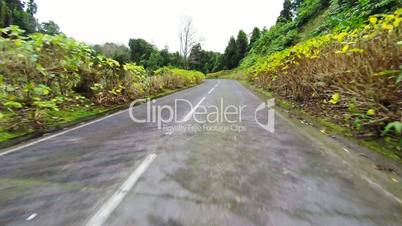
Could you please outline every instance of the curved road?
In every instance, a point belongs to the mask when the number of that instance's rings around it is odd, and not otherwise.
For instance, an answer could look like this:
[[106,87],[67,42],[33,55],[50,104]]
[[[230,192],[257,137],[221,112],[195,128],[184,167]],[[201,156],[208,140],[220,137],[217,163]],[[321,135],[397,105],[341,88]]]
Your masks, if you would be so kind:
[[[267,108],[260,108],[263,101],[237,82],[228,80],[208,80],[201,85],[158,99],[152,106],[174,106],[177,99],[189,100],[197,108],[192,110],[188,104],[180,100],[175,115],[179,122],[168,122],[161,130],[156,122],[141,123],[131,121],[128,110],[7,150],[0,154],[0,225],[140,225],[274,225],[343,225],[402,225],[402,179],[396,173],[381,171],[372,166],[379,162],[396,167],[395,172],[401,172],[399,164],[367,152],[363,147],[324,135],[317,129],[290,118],[283,112],[275,111],[275,133],[262,127],[272,120]],[[147,103],[134,107],[132,113],[137,119],[147,118]],[[226,120],[220,120],[224,109],[230,105]],[[170,117],[166,109],[162,114],[163,119]],[[211,106],[218,106],[217,114],[212,114],[215,109]],[[196,118],[191,116],[201,112]]]

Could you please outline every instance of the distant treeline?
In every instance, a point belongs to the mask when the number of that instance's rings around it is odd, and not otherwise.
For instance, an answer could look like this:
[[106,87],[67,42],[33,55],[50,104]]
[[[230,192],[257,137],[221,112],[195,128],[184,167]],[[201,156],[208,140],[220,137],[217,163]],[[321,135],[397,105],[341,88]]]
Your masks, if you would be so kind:
[[260,35],[260,30],[256,27],[253,31],[249,43],[248,36],[244,31],[240,30],[236,39],[232,36],[224,53],[222,54],[218,52],[204,50],[199,42],[192,47],[189,55],[186,59],[178,52],[170,53],[167,46],[163,49],[159,51],[157,47],[143,39],[129,39],[128,47],[124,45],[120,45],[113,43],[108,43],[101,45],[95,45],[94,48],[98,53],[101,53],[121,63],[126,63],[133,62],[139,65],[143,65],[147,70],[152,71],[165,66],[170,66],[200,71],[206,73],[216,72],[222,70],[232,69],[238,66],[240,62],[246,55]]
[[[231,37],[223,54],[218,52],[203,50],[200,42],[191,46],[189,55],[185,57],[178,52],[169,52],[168,47],[160,50],[152,44],[141,38],[129,39],[128,46],[112,43],[108,43],[101,45],[96,45],[93,47],[96,52],[101,53],[117,61],[122,64],[129,63],[133,63],[144,66],[150,73],[161,67],[168,66],[201,71],[207,73],[236,68],[242,59],[246,56],[248,51],[252,48],[255,42],[260,36],[260,30],[255,28],[249,38],[244,31],[240,30],[236,38]],[[12,25],[17,25],[24,30],[28,35],[37,32],[53,35],[62,33],[58,25],[52,21],[39,23],[35,16],[37,10],[37,6],[34,0],[23,1],[19,0],[0,0],[0,29]]]
[[17,0],[0,0],[0,28],[7,27],[11,25],[18,25],[22,29],[28,34],[39,32],[52,35],[61,33],[59,27],[56,23],[52,21],[40,23],[37,20],[34,16],[37,11],[37,5],[34,0],[23,1]]

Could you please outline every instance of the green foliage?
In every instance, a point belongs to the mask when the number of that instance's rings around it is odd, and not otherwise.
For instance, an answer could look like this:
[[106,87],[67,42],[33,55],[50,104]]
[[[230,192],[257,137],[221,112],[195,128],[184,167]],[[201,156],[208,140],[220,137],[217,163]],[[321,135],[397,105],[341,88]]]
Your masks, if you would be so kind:
[[164,87],[171,89],[184,87],[198,84],[202,82],[205,78],[205,76],[202,72],[190,70],[186,70],[177,68],[168,67],[164,67],[155,71],[155,73],[154,73],[156,77],[162,77],[164,80]]
[[297,28],[302,28],[309,21],[319,13],[323,8],[327,8],[329,4],[330,0],[304,0],[299,6],[296,10],[297,10],[297,14],[295,20],[294,18],[294,23]]
[[222,57],[221,62],[221,68],[225,70],[229,70],[234,68],[238,66],[239,62],[238,61],[239,57],[238,56],[238,50],[236,40],[234,37],[231,37],[227,46]]
[[257,27],[255,27],[252,32],[250,39],[249,47],[248,50],[250,50],[254,47],[254,43],[258,41],[261,35],[261,32],[259,28]]
[[[400,0],[361,0],[357,1],[351,0],[304,0],[306,1],[294,0],[290,1],[286,0],[284,3],[284,8],[275,25],[261,35],[261,38],[255,42],[251,57],[255,57],[254,54],[259,55],[265,55],[274,53],[285,49],[294,45],[306,36],[310,38],[330,33],[334,31],[352,30],[361,27],[365,22],[369,16],[378,13],[392,12],[397,8],[402,6]],[[318,24],[312,23],[318,15],[322,15]],[[309,34],[304,33],[307,25]],[[249,62],[253,60],[245,59]]]
[[[129,39],[130,56],[130,60],[135,63],[143,66],[150,72],[151,72],[161,67],[168,66],[178,67],[183,68],[187,68],[188,66],[183,57],[177,52],[173,53],[169,53],[167,46],[162,51],[158,50],[155,46],[142,39]],[[206,66],[204,64],[200,66],[200,70]]]
[[[398,44],[401,36],[402,8],[391,14],[383,14],[373,15],[368,18],[365,24],[356,29],[349,29],[315,37],[302,42],[280,51],[276,51],[264,56],[257,53],[255,48],[243,61],[241,68],[248,70],[249,80],[258,85],[276,93],[281,96],[301,104],[304,109],[321,116],[325,115],[337,122],[346,125],[367,136],[379,135],[386,123],[399,120],[401,105],[400,99],[402,90],[399,78],[402,71],[400,65],[401,52]],[[259,40],[263,40],[266,36]]]
[[237,36],[236,42],[237,50],[237,56],[238,58],[236,59],[238,63],[236,64],[239,64],[242,59],[247,55],[249,43],[248,42],[247,34],[242,30],[240,30]]
[[210,51],[206,51],[202,49],[200,44],[197,44],[192,47],[190,54],[188,58],[189,64],[189,69],[193,70],[197,70],[202,72],[204,73],[208,73],[217,71],[219,68],[219,60],[221,56],[221,54],[216,52]]
[[10,108],[19,109],[23,107],[21,103],[14,101],[8,101],[4,103],[4,106],[8,108]]
[[37,23],[36,19],[33,17],[37,10],[37,7],[34,1],[32,0],[27,1],[26,3],[19,0],[0,0],[0,28],[7,27],[11,25],[17,25],[28,33],[32,33],[36,31]]
[[42,33],[50,35],[55,35],[60,34],[62,33],[58,25],[53,21],[47,21],[49,22],[44,22],[38,25],[38,30],[41,34]]
[[389,123],[385,128],[383,132],[383,135],[385,135],[391,132],[392,131],[397,135],[402,135],[402,123],[399,121],[394,121],[396,122]]
[[109,44],[99,47],[99,51],[114,57],[116,60],[97,53],[88,45],[67,37],[63,34],[51,35],[40,33],[36,33],[26,36],[23,30],[15,26],[0,29],[0,112],[9,116],[1,126],[14,130],[30,128],[40,129],[52,120],[48,113],[58,111],[64,111],[72,106],[114,105],[161,92],[166,88],[182,88],[200,83],[204,78],[203,73],[176,69],[169,69],[171,75],[161,78],[151,77],[144,67],[133,63],[127,63],[119,58],[119,51],[129,53],[127,47]]
[[130,39],[129,42],[129,46],[131,53],[131,61],[135,62],[135,63],[143,65],[146,67],[146,63],[149,59],[152,53],[156,51],[157,51],[155,47],[154,46],[143,39]]
[[370,15],[382,13],[389,13],[395,11],[397,8],[402,7],[402,4],[400,0],[362,0],[358,1],[336,0],[332,0],[328,8],[329,15],[322,23],[317,29],[314,33],[314,35],[318,35],[329,32],[332,30],[337,30],[354,29],[360,27],[367,19]]
[[219,65],[218,69],[223,70],[230,70],[235,68],[239,66],[240,62],[246,57],[249,51],[252,47],[258,38],[260,34],[260,32],[258,28],[254,28],[253,33],[251,38],[253,43],[249,43],[247,34],[242,30],[239,31],[236,39],[232,36],[229,41],[224,53],[221,57],[220,57],[218,66]]
[[285,22],[285,23],[292,20],[293,15],[292,10],[292,2],[289,0],[285,0],[284,2],[282,12],[281,10],[280,15],[277,20],[277,23],[281,23]]
[[272,27],[266,32],[262,35],[260,39],[255,43],[255,46],[252,52],[260,55],[266,55],[271,54],[275,52],[280,51],[295,44],[297,39],[297,31],[295,26],[293,22],[289,23],[279,23]]
[[103,45],[96,45],[92,48],[94,49],[96,53],[101,54],[109,58],[113,59],[121,64],[123,64],[131,62],[130,57],[130,49],[123,45],[118,45],[114,43],[106,43]]

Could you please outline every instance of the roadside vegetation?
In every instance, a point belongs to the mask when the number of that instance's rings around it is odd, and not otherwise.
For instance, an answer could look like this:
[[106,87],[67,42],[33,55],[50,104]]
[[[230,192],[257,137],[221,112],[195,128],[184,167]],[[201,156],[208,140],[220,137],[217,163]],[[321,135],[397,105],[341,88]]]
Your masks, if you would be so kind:
[[398,159],[402,159],[402,37],[401,33],[402,9],[399,1],[386,0],[378,1],[345,1],[339,0],[327,1],[323,0],[295,1],[285,0],[284,8],[276,24],[268,30],[264,31],[237,68],[233,71],[226,71],[208,74],[207,78],[227,77],[244,80],[298,106],[304,111],[347,128],[356,138],[373,139],[382,138],[386,147],[394,152]]
[[158,50],[155,46],[140,38],[130,39],[127,46],[113,43],[91,46],[77,41],[64,35],[57,24],[52,21],[40,23],[35,18],[37,6],[34,0],[25,1],[17,0],[4,1],[0,0],[0,142],[6,141],[32,133],[42,133],[55,128],[127,106],[131,101],[142,98],[153,98],[201,83],[205,77],[203,73],[218,70],[217,66],[220,54],[215,52],[202,50],[194,34],[195,29],[191,19],[187,17],[182,28],[181,40],[188,40],[180,52],[170,53],[167,46],[162,50]]
[[203,50],[195,31],[194,24],[191,18],[184,18],[180,31],[181,50],[171,54],[168,47],[160,50],[152,44],[141,38],[130,39],[127,45],[108,43],[92,46],[77,41],[64,35],[56,23],[51,21],[40,23],[34,17],[37,7],[33,0],[25,1],[16,0],[8,1],[0,0],[0,106],[0,142],[28,133],[45,130],[49,127],[93,115],[124,105],[135,99],[154,96],[199,84],[204,78],[206,72],[208,78],[229,78],[243,80],[286,101],[313,115],[348,129],[357,138],[379,139],[402,160],[402,41],[401,36],[402,6],[400,0],[286,0],[275,25],[269,28],[255,28],[249,34],[242,30],[230,38],[224,53]]
[[400,121],[402,105],[402,96],[401,83],[402,77],[400,69],[401,45],[400,40],[402,9],[394,13],[369,17],[371,22],[361,29],[357,29],[346,32],[324,35],[304,41],[292,47],[264,57],[254,57],[255,63],[247,69],[248,79],[255,84],[296,102],[302,103],[304,108],[317,114],[334,117],[332,118],[338,122],[349,125],[361,135],[368,136],[376,136],[380,134],[385,122],[395,122]]
[[172,68],[162,68],[151,74],[141,66],[131,63],[122,64],[112,59],[96,53],[91,47],[61,34],[57,35],[50,35],[39,33],[24,36],[24,31],[16,26],[0,29],[1,36],[0,41],[0,102],[0,118],[1,122],[0,131],[0,142],[20,135],[31,132],[44,130],[50,126],[101,112],[116,106],[125,105],[136,99],[158,95],[168,90],[180,89],[198,84],[204,79],[204,73]]

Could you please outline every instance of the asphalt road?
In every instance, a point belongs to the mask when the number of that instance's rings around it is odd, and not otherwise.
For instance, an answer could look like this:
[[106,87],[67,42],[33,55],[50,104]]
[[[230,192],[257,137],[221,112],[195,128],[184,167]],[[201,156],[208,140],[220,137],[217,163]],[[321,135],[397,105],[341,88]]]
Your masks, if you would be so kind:
[[[227,115],[229,120],[212,120],[221,117],[222,110],[209,118],[204,114],[199,114],[195,121],[190,107],[182,102],[174,115],[179,119],[190,119],[184,122],[168,122],[162,130],[156,122],[142,123],[132,121],[127,110],[99,120],[17,147],[6,150],[7,154],[0,155],[0,225],[94,225],[102,223],[106,225],[228,225],[335,225],[402,225],[402,180],[398,173],[402,171],[400,164],[383,158],[345,140],[331,138],[315,128],[288,117],[285,112],[275,111],[275,133],[268,131],[255,122],[268,122],[268,112],[263,109],[255,115],[255,111],[263,101],[236,81],[222,80],[209,80],[198,86],[158,99],[153,106],[174,106],[176,99],[186,99],[199,109],[214,106],[247,106],[242,109],[241,121],[236,121],[238,114]],[[134,116],[142,119],[147,117],[147,105],[143,103],[132,110]],[[391,167],[395,172],[377,170],[376,163]],[[162,111],[162,117],[167,119],[169,111]],[[214,112],[214,108],[208,108],[206,113]],[[207,122],[198,122],[211,119]]]

